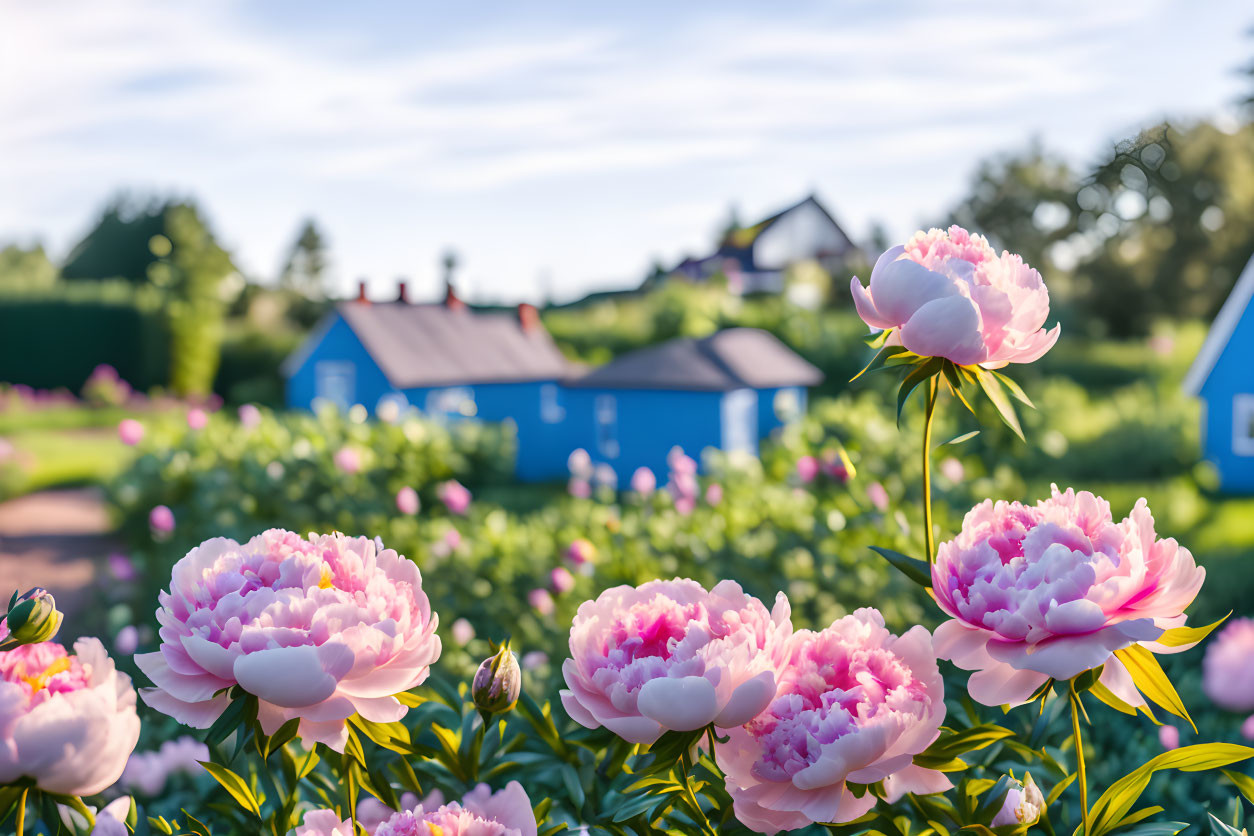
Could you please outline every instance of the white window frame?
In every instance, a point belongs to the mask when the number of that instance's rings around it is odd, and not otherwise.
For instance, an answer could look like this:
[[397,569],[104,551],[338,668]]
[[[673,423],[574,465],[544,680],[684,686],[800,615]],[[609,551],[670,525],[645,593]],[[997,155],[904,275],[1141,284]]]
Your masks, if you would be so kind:
[[1232,452],[1236,455],[1246,457],[1254,457],[1254,394],[1236,394],[1233,400]]
[[721,449],[725,452],[739,452],[756,453],[758,437],[758,395],[756,390],[748,388],[727,391],[722,398],[720,406],[720,418],[721,424],[720,441]]
[[474,391],[471,387],[449,387],[429,391],[425,400],[426,412],[429,416],[438,417],[474,417],[477,413]]
[[[322,360],[316,362],[314,370],[315,376],[315,398],[335,404],[341,409],[347,409],[354,401],[356,393],[356,365],[352,361],[338,360]],[[339,393],[328,392],[328,383],[335,379],[343,389],[342,397],[338,397]]]
[[540,412],[541,420],[545,423],[552,424],[561,423],[565,417],[565,410],[560,399],[560,389],[556,383],[545,383],[540,386]]

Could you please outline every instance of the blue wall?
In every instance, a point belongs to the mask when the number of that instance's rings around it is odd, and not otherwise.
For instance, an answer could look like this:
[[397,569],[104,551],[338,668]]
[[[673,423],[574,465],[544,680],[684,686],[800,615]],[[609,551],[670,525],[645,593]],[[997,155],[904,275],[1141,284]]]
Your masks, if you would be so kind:
[[1254,336],[1254,306],[1250,306],[1246,311],[1201,389],[1201,396],[1204,402],[1203,430],[1204,434],[1203,446],[1206,458],[1217,466],[1220,476],[1222,489],[1229,492],[1254,493],[1254,456],[1236,454],[1233,449],[1234,398],[1238,395],[1254,395]]
[[337,315],[333,322],[301,366],[289,378],[287,384],[287,405],[292,408],[310,409],[317,395],[317,369],[319,363],[334,362],[351,363],[353,368],[352,381],[346,396],[339,406],[345,408],[360,402],[372,411],[383,394],[396,392],[347,323]]
[[772,432],[789,422],[776,411],[776,400],[780,393],[786,393],[785,397],[790,397],[795,400],[797,407],[796,418],[805,414],[807,402],[807,390],[803,387],[782,387],[758,390],[758,430],[760,438],[765,438]]

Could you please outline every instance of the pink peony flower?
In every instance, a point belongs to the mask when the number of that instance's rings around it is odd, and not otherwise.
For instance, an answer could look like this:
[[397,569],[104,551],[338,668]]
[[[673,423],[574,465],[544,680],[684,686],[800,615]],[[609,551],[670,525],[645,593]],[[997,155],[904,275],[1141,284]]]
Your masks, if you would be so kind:
[[1158,732],[1159,741],[1165,750],[1173,750],[1179,747],[1180,743],[1180,731],[1175,725],[1166,724],[1159,727]]
[[[129,814],[132,801],[130,797],[124,796],[116,799],[100,810],[95,812],[95,825],[91,831],[92,836],[129,836],[130,831],[124,822]],[[76,813],[72,813],[70,817],[76,820],[81,817]],[[86,821],[82,820],[82,825],[86,826]]]
[[568,491],[572,496],[582,499],[586,499],[590,497],[592,492],[592,487],[590,483],[587,479],[576,477],[572,477],[568,483]]
[[1241,727],[1241,732],[1244,738],[1251,741],[1254,741],[1254,715],[1250,715],[1243,723]]
[[959,459],[952,457],[947,457],[940,463],[939,468],[942,475],[950,482],[956,484],[963,481],[965,474],[965,469],[962,463]]
[[527,598],[529,605],[537,611],[540,615],[545,616],[551,615],[555,609],[555,605],[552,596],[547,589],[541,588],[536,588],[527,593]]
[[877,481],[867,486],[866,494],[868,498],[876,509],[882,512],[888,508],[889,502],[889,497],[887,491],[883,485]]
[[186,417],[188,427],[193,430],[201,430],[208,424],[208,416],[205,410],[197,407],[189,410]]
[[262,418],[262,414],[259,408],[253,404],[244,404],[238,408],[237,413],[240,424],[245,427],[252,428],[258,426],[261,422]]
[[721,503],[723,496],[723,489],[721,485],[717,483],[712,483],[706,487],[705,500],[708,505],[716,506]]
[[672,473],[672,475],[678,473],[682,474],[695,475],[698,469],[696,461],[684,453],[683,449],[678,446],[673,446],[669,452],[667,458],[667,463]]
[[777,671],[780,682],[767,709],[744,725],[728,730],[729,742],[717,748],[717,761],[724,771],[738,820],[763,834],[795,829],[817,822],[848,822],[861,816],[877,803],[873,792],[856,794],[848,785],[882,782],[890,802],[907,792],[922,793],[940,792],[952,786],[943,774],[913,766],[912,759],[936,739],[946,713],[943,684],[927,630],[919,625],[898,638],[888,631],[878,610],[863,608],[818,632],[800,630],[787,640]]
[[37,787],[47,792],[74,795],[96,795],[119,779],[138,740],[140,724],[136,711],[136,696],[129,677],[118,671],[98,639],[86,638],[76,641],[72,657],[61,644],[47,642],[25,645],[0,653],[0,785],[11,783],[25,776],[34,780]]
[[971,234],[956,225],[945,231],[934,229],[918,233],[903,246],[891,248],[878,259],[866,290],[855,276],[850,285],[858,315],[872,328],[894,330],[888,341],[919,355],[943,357],[957,364],[999,368],[1011,362],[1028,363],[1040,358],[1057,341],[1060,325],[1047,332],[1043,327],[1049,312],[1049,294],[1039,273],[1025,264],[1019,256],[1004,252],[998,256],[983,236]]
[[374,722],[398,721],[407,711],[394,695],[421,685],[440,652],[436,615],[430,609],[417,566],[377,540],[339,535],[311,535],[309,539],[274,528],[242,544],[223,538],[212,539],[193,549],[174,566],[169,591],[159,594],[160,651],[135,656],[136,663],[157,687],[143,690],[143,699],[154,708],[196,728],[208,728],[230,702],[222,690],[237,685],[260,700],[258,718],[265,733],[272,734],[287,720],[300,718],[299,735],[308,746],[320,742],[342,752],[347,736],[345,719],[355,714]]
[[119,422],[118,429],[119,438],[126,446],[137,446],[142,440],[145,433],[145,429],[142,423],[135,419],[127,418]]
[[587,451],[582,448],[577,448],[568,457],[567,465],[568,471],[572,477],[580,479],[586,482],[592,477],[594,468],[591,458]]
[[115,579],[121,581],[130,581],[135,579],[139,575],[133,561],[127,555],[119,553],[110,553],[107,558],[108,567],[110,572]]
[[133,625],[126,625],[119,630],[114,640],[114,648],[117,653],[122,656],[129,656],[134,654],[138,647],[139,641],[139,630]]
[[578,566],[594,561],[596,557],[596,548],[591,542],[583,538],[579,538],[571,542],[566,551],[567,558],[574,564]]
[[612,490],[616,490],[618,479],[617,474],[611,465],[603,463],[595,465],[594,474],[594,482],[599,486]]
[[559,594],[564,594],[569,592],[575,587],[575,578],[565,567],[554,567],[550,574],[550,579],[551,585],[554,591]]
[[418,513],[420,509],[420,500],[418,494],[415,489],[409,486],[404,486],[397,492],[395,500],[396,506],[399,512],[406,515],[413,515]]
[[937,604],[952,618],[936,629],[936,654],[973,673],[967,687],[972,698],[986,705],[1022,704],[1050,678],[1066,680],[1104,663],[1101,682],[1130,706],[1145,704],[1126,668],[1112,652],[1139,643],[1155,652],[1178,652],[1186,647],[1167,648],[1154,643],[1165,630],[1185,624],[1183,612],[1201,588],[1205,573],[1174,539],[1157,540],[1152,515],[1142,498],[1125,521],[1114,523],[1108,502],[1087,492],[1059,491],[1055,485],[1051,497],[1032,507],[1014,503],[985,501],[966,514],[960,535],[941,545],[931,574]]
[[439,497],[450,513],[457,515],[464,515],[470,506],[472,498],[471,492],[455,479],[441,484],[439,491]]
[[1002,807],[990,824],[995,827],[1007,825],[1033,824],[1038,820],[1045,806],[1045,798],[1029,774],[1024,783],[1012,780],[1012,784],[1007,793]]
[[549,660],[548,654],[543,651],[535,650],[524,654],[520,660],[523,670],[532,670],[542,666],[548,664]]
[[675,499],[674,504],[676,511],[682,515],[689,515],[695,510],[696,502],[694,497],[686,495],[681,495]]
[[634,472],[630,482],[631,490],[642,495],[651,495],[656,488],[657,484],[656,478],[652,470],[646,467],[639,467]]
[[803,484],[808,484],[813,482],[820,472],[820,464],[817,458],[811,455],[803,455],[797,460],[796,467],[797,476]]
[[130,756],[120,780],[121,785],[129,791],[152,797],[158,796],[163,792],[170,777],[178,774],[197,775],[203,771],[200,762],[209,760],[210,754],[207,745],[189,736],[184,736],[174,740],[165,741],[157,751],[135,752]]
[[175,519],[172,511],[166,505],[158,505],[151,510],[149,516],[149,522],[150,528],[154,535],[158,537],[166,536],[172,533],[175,528]]
[[1241,713],[1254,711],[1254,618],[1240,618],[1232,621],[1209,643],[1203,662],[1203,690],[1213,703],[1226,710]]
[[[479,784],[460,801],[437,807],[430,800],[393,814],[369,828],[371,836],[507,836],[537,836],[537,826],[529,797],[518,782],[512,781],[501,791],[493,793],[486,784]],[[352,822],[341,819],[334,811],[323,809],[307,813],[301,826],[295,829],[295,836],[352,836]]]
[[475,638],[476,633],[474,628],[468,620],[464,618],[459,618],[452,623],[451,630],[453,639],[458,645],[463,647]]
[[708,592],[694,580],[651,581],[638,587],[620,586],[606,590],[595,600],[582,603],[572,625],[569,644],[572,656],[562,664],[567,689],[560,692],[564,708],[575,721],[589,728],[604,726],[631,743],[652,743],[666,730],[691,731],[713,723],[721,728],[740,726],[765,709],[775,691],[774,665],[791,630],[788,601],[781,593],[771,613],[758,600],[744,593],[736,582],[724,581]]
[[354,447],[350,446],[344,446],[335,453],[333,458],[333,462],[336,468],[342,472],[350,475],[358,473],[362,467],[362,457],[360,451]]

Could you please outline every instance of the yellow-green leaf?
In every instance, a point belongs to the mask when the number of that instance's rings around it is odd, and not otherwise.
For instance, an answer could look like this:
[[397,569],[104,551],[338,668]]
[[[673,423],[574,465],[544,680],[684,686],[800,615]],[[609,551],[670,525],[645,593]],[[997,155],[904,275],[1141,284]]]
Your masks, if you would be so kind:
[[1254,804],[1254,779],[1248,775],[1225,769],[1222,771],[1225,776],[1234,783],[1242,795],[1250,802]]
[[246,810],[261,818],[260,807],[253,793],[245,781],[238,775],[226,767],[209,761],[199,762],[236,801]]
[[1148,699],[1174,715],[1186,720],[1196,733],[1197,729],[1178,694],[1153,654],[1143,646],[1135,645],[1115,651],[1115,655],[1127,668],[1136,686]]
[[1136,708],[1130,705],[1124,701],[1099,681],[1092,685],[1088,692],[1100,701],[1110,707],[1125,714],[1135,716],[1137,712]]
[[1158,638],[1157,643],[1169,647],[1179,647],[1191,645],[1201,641],[1231,615],[1231,611],[1226,615],[1214,623],[1200,627],[1190,627],[1184,626],[1167,630]]

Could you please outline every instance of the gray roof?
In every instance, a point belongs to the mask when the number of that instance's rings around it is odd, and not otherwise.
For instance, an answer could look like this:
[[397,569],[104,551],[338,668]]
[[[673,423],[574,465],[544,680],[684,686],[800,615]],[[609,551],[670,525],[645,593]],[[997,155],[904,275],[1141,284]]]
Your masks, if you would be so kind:
[[342,302],[336,308],[393,386],[398,389],[494,382],[519,382],[561,378],[571,373],[571,368],[541,324],[524,329],[514,313],[478,313],[464,307],[450,308],[443,304],[366,303]]
[[731,328],[701,339],[681,338],[632,352],[570,381],[569,385],[588,388],[619,388],[721,391],[743,388],[761,389],[788,386],[813,386],[823,381],[822,373],[768,332],[751,328]]

